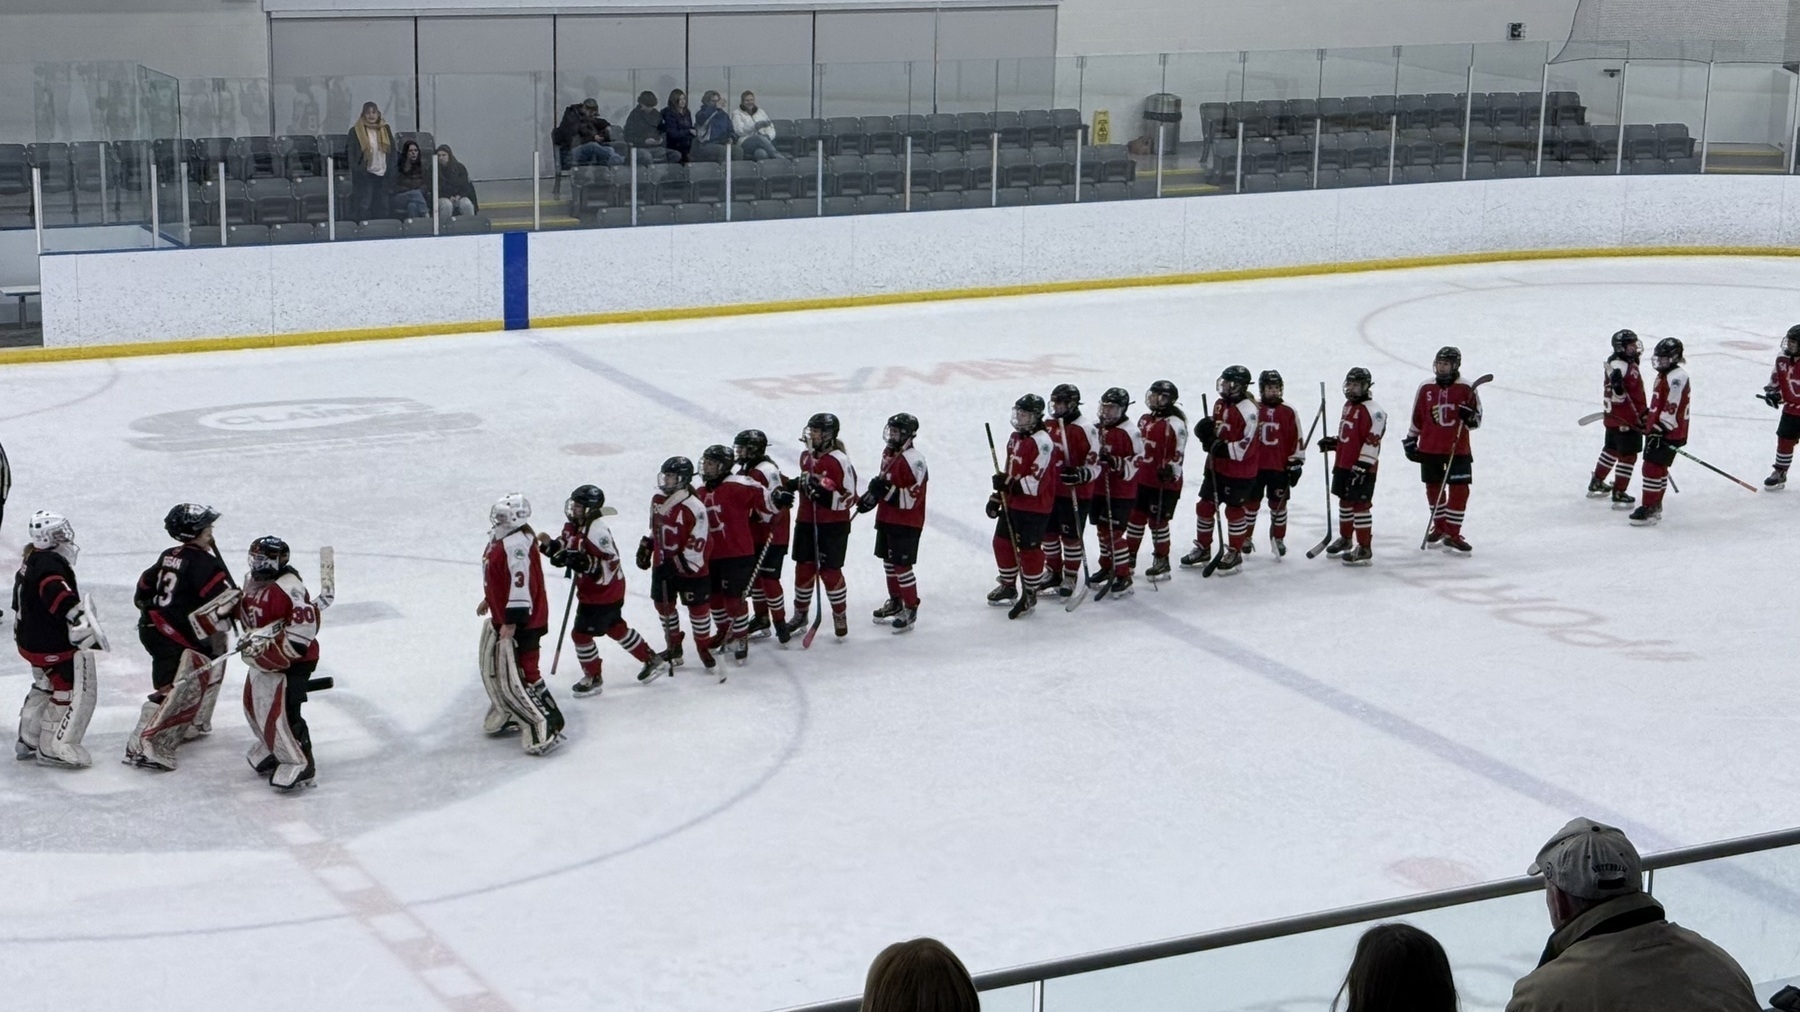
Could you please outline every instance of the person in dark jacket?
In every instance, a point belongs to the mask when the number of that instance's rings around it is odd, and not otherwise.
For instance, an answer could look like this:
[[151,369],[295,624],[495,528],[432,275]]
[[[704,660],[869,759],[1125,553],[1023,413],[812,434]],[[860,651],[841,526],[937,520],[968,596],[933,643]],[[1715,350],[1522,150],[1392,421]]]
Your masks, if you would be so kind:
[[703,94],[701,108],[695,119],[695,137],[692,160],[724,162],[729,155],[733,136],[732,119],[729,111],[722,108],[722,97],[719,92],[710,90]]
[[584,102],[572,104],[566,108],[559,125],[553,132],[553,140],[558,150],[561,167],[565,169],[583,165],[613,165],[622,163],[624,158],[608,145],[611,139],[611,124],[599,116],[597,100],[588,97]]
[[349,131],[348,156],[352,186],[351,198],[346,220],[367,220],[389,215],[388,200],[392,167],[395,156],[393,135],[375,102],[365,102],[360,116]]
[[447,218],[458,215],[473,215],[479,212],[478,198],[467,169],[456,159],[450,146],[442,144],[437,147],[435,154],[438,164],[438,193],[437,210],[440,218]]
[[391,206],[400,212],[406,218],[424,218],[430,209],[428,194],[430,187],[429,169],[422,156],[422,150],[416,141],[408,140],[402,145],[400,155],[395,168]]
[[628,116],[624,129],[625,141],[636,152],[640,164],[673,160],[679,155],[669,150],[662,126],[662,119],[657,109],[655,93],[645,90],[638,97],[638,104]]
[[694,120],[688,108],[685,92],[676,88],[669,93],[667,104],[662,110],[660,127],[668,148],[679,155],[680,162],[689,162],[695,137]]

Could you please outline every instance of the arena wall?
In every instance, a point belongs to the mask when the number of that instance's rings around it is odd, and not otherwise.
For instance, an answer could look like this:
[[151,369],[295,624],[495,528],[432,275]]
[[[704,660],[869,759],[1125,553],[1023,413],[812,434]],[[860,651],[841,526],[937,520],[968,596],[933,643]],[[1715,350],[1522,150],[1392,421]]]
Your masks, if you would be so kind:
[[1530,179],[704,225],[386,240],[333,244],[46,255],[42,273],[46,349],[5,353],[5,358],[125,353],[172,349],[308,343],[520,326],[553,326],[1129,285],[1176,283],[1550,255],[1709,252],[1800,253],[1800,177],[1716,175]]

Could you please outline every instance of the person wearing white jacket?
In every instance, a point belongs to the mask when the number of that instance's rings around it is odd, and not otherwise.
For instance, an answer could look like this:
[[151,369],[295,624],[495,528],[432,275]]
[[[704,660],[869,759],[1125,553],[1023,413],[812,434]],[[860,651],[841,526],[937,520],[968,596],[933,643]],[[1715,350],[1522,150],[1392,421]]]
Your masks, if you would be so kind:
[[754,92],[746,91],[741,94],[740,106],[730,112],[733,130],[745,158],[755,160],[774,158],[777,154],[773,141],[776,135],[775,129],[768,115],[758,106]]

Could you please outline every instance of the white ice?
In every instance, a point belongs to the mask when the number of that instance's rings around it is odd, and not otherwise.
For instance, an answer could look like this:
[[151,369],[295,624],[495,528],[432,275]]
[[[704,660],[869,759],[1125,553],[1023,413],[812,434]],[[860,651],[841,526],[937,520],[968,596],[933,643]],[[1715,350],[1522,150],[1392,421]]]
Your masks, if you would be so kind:
[[[0,549],[16,558],[27,513],[53,507],[71,516],[82,547],[79,572],[112,627],[87,772],[0,768],[0,990],[8,1007],[307,1010],[468,1007],[546,1010],[763,1009],[856,992],[869,958],[888,942],[926,932],[944,938],[977,970],[1521,873],[1543,838],[1575,813],[1619,822],[1649,851],[1794,825],[1800,785],[1793,647],[1794,500],[1741,489],[1682,460],[1661,526],[1641,530],[1583,492],[1601,434],[1574,421],[1596,407],[1607,336],[1619,326],[1686,340],[1694,391],[1693,452],[1759,485],[1772,458],[1775,414],[1756,402],[1782,332],[1800,318],[1800,262],[1778,259],[1648,259],[1527,263],[320,347],[10,367],[0,373],[0,431],[17,477]],[[644,687],[610,642],[604,696],[575,700],[569,652],[554,682],[570,722],[570,744],[543,760],[481,734],[474,606],[489,502],[519,489],[552,527],[572,486],[603,484],[621,543],[636,543],[659,461],[760,426],[788,464],[808,414],[837,412],[853,459],[871,474],[888,414],[914,412],[931,475],[918,631],[896,637],[867,619],[885,595],[866,520],[851,539],[849,639],[782,651],[762,642],[722,686],[693,669]],[[1279,369],[1304,420],[1351,366],[1367,365],[1399,437],[1416,387],[1440,344],[1461,345],[1468,375],[1491,372],[1463,559],[1417,550],[1426,510],[1416,473],[1391,444],[1375,500],[1375,565],[1362,571],[1299,555],[1325,532],[1318,455],[1296,492],[1290,555],[1278,564],[1263,546],[1231,580],[1181,572],[1161,589],[1011,621],[981,601],[993,578],[984,420],[1001,429],[1016,396],[1074,381],[1093,409],[1103,388],[1174,378],[1192,415],[1225,364]],[[234,670],[213,736],[183,749],[178,772],[154,775],[117,762],[149,672],[133,633],[129,586],[165,545],[161,515],[183,499],[213,503],[230,559],[265,532],[286,537],[309,581],[319,545],[336,546],[339,592],[319,639],[336,688],[309,703],[320,787],[278,798],[245,767]],[[1322,1008],[1327,990],[1279,960],[1185,1008],[1249,1008],[1257,995]],[[1548,930],[1531,907],[1470,993],[1465,1008],[1497,1008]],[[632,568],[627,618],[660,646],[645,577]],[[6,706],[25,695],[25,667],[10,651],[0,681]],[[1178,556],[1193,536],[1190,489],[1173,532]]]

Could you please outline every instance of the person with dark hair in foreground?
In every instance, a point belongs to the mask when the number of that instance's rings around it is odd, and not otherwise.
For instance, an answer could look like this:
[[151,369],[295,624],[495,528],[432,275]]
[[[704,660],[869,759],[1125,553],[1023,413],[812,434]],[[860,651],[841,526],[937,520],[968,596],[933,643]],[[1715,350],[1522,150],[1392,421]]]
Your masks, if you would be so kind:
[[970,975],[958,957],[941,942],[932,938],[922,937],[888,946],[872,961],[867,977],[861,1007],[862,1012],[979,1012],[980,1001]]
[[1334,1012],[1342,1005],[1346,1012],[1457,1012],[1457,997],[1449,961],[1443,948],[1429,933],[1405,923],[1386,923],[1370,928],[1359,938],[1349,971],[1331,1007]]

